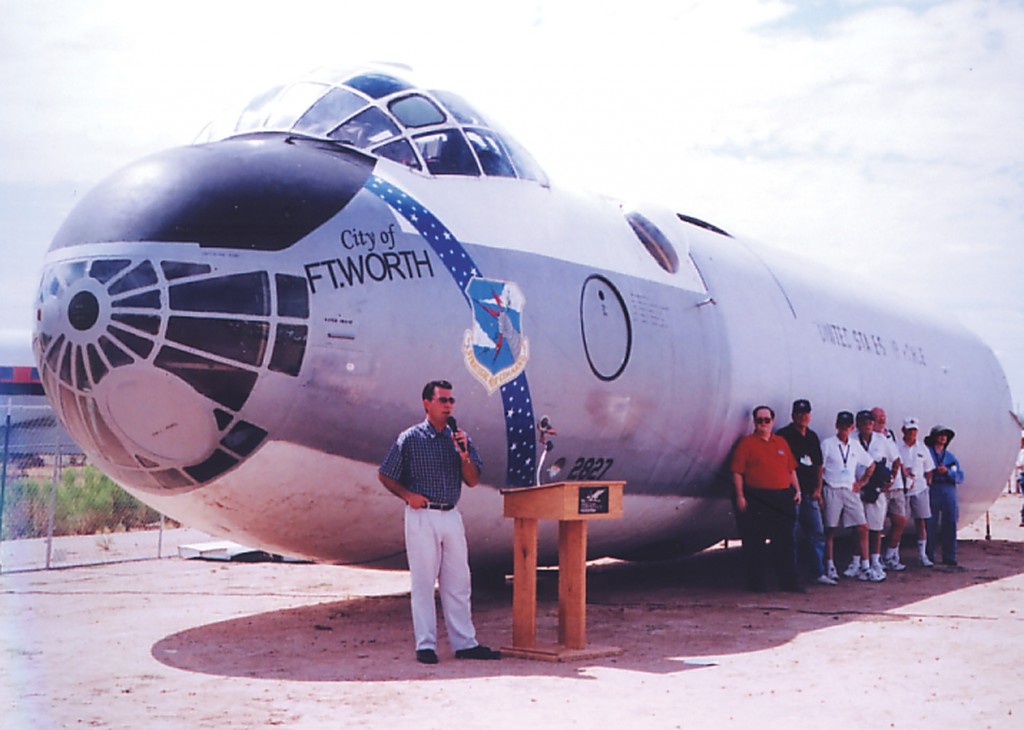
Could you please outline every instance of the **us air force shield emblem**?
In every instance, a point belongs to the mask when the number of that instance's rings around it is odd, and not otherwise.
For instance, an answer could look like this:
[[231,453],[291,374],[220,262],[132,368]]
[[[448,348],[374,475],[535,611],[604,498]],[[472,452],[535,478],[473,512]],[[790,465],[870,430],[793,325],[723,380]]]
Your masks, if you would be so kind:
[[522,333],[522,311],[524,299],[519,287],[514,283],[475,277],[468,282],[466,291],[473,308],[473,328],[465,332],[464,353],[467,367],[476,378],[492,393],[503,385],[515,379],[524,370],[528,357],[528,340]]

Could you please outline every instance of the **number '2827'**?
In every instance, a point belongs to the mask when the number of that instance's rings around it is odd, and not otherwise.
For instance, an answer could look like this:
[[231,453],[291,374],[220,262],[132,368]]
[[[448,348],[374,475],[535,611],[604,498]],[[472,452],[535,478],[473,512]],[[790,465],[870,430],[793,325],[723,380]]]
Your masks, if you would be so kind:
[[571,481],[593,481],[602,479],[610,469],[614,463],[614,459],[610,458],[594,457],[581,457],[577,459],[569,473],[567,479]]

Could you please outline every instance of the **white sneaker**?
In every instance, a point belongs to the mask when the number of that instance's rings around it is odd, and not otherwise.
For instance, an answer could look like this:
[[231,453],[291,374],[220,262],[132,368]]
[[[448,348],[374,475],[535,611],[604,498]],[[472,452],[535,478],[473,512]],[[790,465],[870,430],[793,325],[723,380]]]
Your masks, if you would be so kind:
[[923,567],[934,567],[934,562],[930,560],[927,556],[922,554],[919,558],[919,565]]
[[827,566],[825,576],[831,580],[837,583],[839,579],[839,575],[837,570],[833,563]]
[[867,568],[862,568],[857,576],[860,581],[881,582],[887,579],[884,571],[877,567],[871,567]]
[[893,555],[893,556],[885,558],[884,563],[885,568],[898,572],[905,570],[907,566],[901,562],[898,555]]
[[830,577],[828,574],[823,574],[816,578],[815,582],[821,585],[826,585],[833,586],[838,585],[838,576],[835,578]]
[[856,558],[844,572],[845,576],[850,578],[859,577],[859,573],[861,572],[861,562],[859,558]]

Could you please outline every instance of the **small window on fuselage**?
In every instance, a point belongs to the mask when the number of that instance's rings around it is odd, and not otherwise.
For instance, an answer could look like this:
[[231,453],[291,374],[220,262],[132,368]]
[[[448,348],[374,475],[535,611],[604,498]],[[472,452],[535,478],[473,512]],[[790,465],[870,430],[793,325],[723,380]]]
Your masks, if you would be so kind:
[[655,224],[639,213],[632,212],[627,214],[627,219],[634,232],[647,250],[660,266],[669,273],[676,273],[679,269],[679,259],[674,248],[667,238]]

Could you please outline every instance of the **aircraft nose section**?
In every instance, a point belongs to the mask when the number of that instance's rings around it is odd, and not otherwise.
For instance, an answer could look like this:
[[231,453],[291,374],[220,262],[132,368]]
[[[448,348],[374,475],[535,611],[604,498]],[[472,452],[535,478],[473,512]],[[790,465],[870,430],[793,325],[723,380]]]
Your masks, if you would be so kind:
[[273,427],[273,415],[252,405],[262,381],[298,378],[305,357],[310,301],[304,278],[265,271],[219,272],[206,263],[126,257],[98,257],[56,264],[45,271],[38,297],[33,345],[44,388],[69,432],[95,462],[124,484],[155,493],[186,491],[202,485],[243,462],[266,440]]
[[248,458],[267,440],[281,412],[256,397],[286,379],[298,378],[305,356],[310,314],[309,295],[305,278],[271,271],[276,254],[304,239],[347,205],[373,170],[370,157],[315,140],[288,135],[264,134],[169,150],[128,166],[96,186],[69,215],[51,244],[52,265],[44,271],[37,299],[33,346],[44,387],[64,425],[91,459],[123,484],[158,494],[194,489],[222,475]]
[[106,178],[76,206],[58,232],[51,248],[56,249],[87,244],[136,241],[196,244],[201,247],[250,251],[279,251],[290,247],[338,213],[363,186],[373,169],[372,159],[358,152],[309,139],[277,134],[265,134],[252,137],[235,138],[207,145],[173,148],[134,163]]

